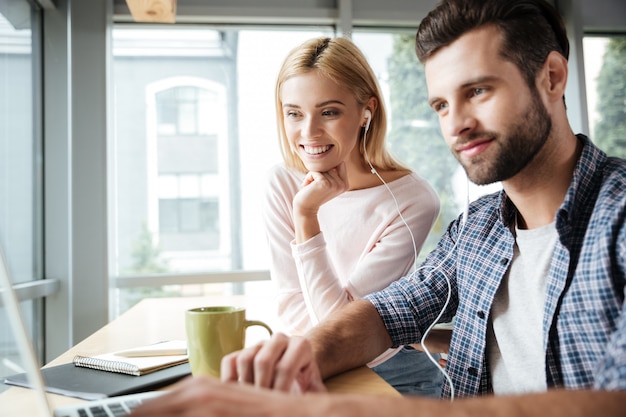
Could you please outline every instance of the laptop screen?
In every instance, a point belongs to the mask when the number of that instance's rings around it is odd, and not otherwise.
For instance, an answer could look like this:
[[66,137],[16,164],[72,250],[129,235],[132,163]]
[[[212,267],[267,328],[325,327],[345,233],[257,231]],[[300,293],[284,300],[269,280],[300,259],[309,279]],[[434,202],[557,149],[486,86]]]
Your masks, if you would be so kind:
[[3,379],[8,374],[26,372],[29,380],[36,392],[36,399],[40,416],[52,416],[52,412],[48,402],[44,388],[43,379],[33,346],[29,337],[16,295],[12,287],[9,271],[2,251],[0,248],[0,292],[1,298],[0,317],[1,329],[5,329],[0,339],[2,343],[0,350],[0,375]]

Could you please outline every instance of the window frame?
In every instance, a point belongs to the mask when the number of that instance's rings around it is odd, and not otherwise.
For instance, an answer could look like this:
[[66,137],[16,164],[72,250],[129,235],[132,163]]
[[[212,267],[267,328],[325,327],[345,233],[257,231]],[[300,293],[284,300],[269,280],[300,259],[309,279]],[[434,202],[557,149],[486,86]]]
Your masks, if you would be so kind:
[[[109,2],[79,2],[67,0],[38,0],[44,5],[42,39],[46,39],[41,67],[46,69],[43,78],[43,121],[45,165],[43,169],[44,207],[43,220],[44,258],[43,277],[60,282],[60,289],[45,300],[45,319],[46,360],[54,358],[105,324],[113,317],[109,315],[108,292],[111,287],[124,288],[128,286],[163,285],[172,281],[189,283],[222,282],[245,282],[269,279],[269,271],[237,271],[215,274],[194,274],[128,277],[110,275],[115,265],[109,265],[108,253],[112,250],[108,234],[108,223],[116,220],[107,215],[114,203],[108,195],[107,180],[109,149],[107,138],[114,122],[105,116],[112,111],[106,97],[111,95],[108,79],[110,66],[110,33],[113,23],[130,22],[131,18],[124,0]],[[383,3],[372,0],[353,1],[321,2],[310,0],[276,2],[268,6],[260,6],[257,0],[230,0],[228,9],[208,5],[204,2],[179,2],[178,12],[181,24],[211,23],[217,25],[236,24],[265,25],[335,25],[337,35],[349,35],[353,27],[416,28],[417,19],[433,7],[436,1],[420,2],[395,1]],[[579,52],[587,15],[581,12],[580,2],[572,2],[571,10],[561,10],[568,22],[572,49]],[[580,63],[576,58],[571,68],[570,88],[567,92],[568,103],[578,100],[585,86]],[[572,108],[572,129],[584,131],[576,120],[587,120],[585,107]],[[606,10],[609,15],[623,7],[622,2],[613,1],[612,6],[596,7],[598,0],[594,0],[594,11]],[[599,1],[611,4],[610,0]]]

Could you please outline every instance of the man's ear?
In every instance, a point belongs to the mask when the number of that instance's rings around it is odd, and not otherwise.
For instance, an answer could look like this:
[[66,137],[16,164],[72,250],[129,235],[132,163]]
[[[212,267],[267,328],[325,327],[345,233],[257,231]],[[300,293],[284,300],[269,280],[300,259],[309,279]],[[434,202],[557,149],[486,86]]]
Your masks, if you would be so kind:
[[555,50],[549,53],[546,59],[542,71],[542,78],[540,81],[540,85],[543,91],[551,101],[562,100],[566,88],[568,73],[568,60]]

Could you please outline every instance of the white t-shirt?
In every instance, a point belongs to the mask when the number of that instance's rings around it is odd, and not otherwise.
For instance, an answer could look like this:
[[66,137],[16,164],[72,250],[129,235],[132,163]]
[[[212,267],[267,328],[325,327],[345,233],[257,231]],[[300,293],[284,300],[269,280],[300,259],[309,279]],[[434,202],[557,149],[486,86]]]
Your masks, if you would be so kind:
[[[301,334],[351,301],[383,288],[412,270],[415,261],[411,235],[400,217],[394,200],[384,185],[359,190],[347,191],[323,205],[319,210],[318,218],[322,232],[305,242],[296,245],[292,213],[292,200],[301,187],[304,174],[287,168],[281,164],[270,170],[264,210],[264,217],[271,258],[271,276],[278,289],[278,313],[286,330],[292,334]],[[412,231],[418,252],[439,214],[439,199],[430,184],[413,172],[387,184],[397,200],[402,215]],[[380,357],[368,365],[375,366],[394,354],[394,351]]]
[[530,230],[516,229],[516,243],[514,250],[513,261],[496,294],[491,312],[488,336],[488,353],[494,393],[498,395],[534,392],[542,392],[547,389],[545,367],[546,345],[543,336],[543,319],[547,279],[554,246],[558,237],[554,222],[544,227]]

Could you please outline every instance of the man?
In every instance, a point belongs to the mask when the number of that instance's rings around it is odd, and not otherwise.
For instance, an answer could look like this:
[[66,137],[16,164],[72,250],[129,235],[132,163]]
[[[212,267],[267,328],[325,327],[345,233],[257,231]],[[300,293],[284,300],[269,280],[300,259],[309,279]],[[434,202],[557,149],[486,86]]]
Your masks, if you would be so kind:
[[[332,319],[320,324],[304,338],[273,337],[270,341],[224,358],[222,379],[253,383],[256,387],[200,379],[184,381],[176,391],[145,406],[137,415],[238,415],[385,416],[389,415],[572,416],[626,416],[626,314],[624,310],[624,286],[626,278],[626,161],[609,158],[582,135],[574,135],[567,120],[564,97],[567,74],[568,44],[563,24],[554,9],[542,0],[445,0],[419,24],[416,48],[420,61],[425,64],[430,106],[438,113],[444,139],[473,182],[483,184],[502,181],[503,191],[472,202],[467,216],[452,223],[438,245],[414,276],[402,278],[386,289],[351,303]],[[444,397],[465,398],[454,402],[423,399],[316,394],[324,389],[321,379],[366,363],[388,347],[417,342],[441,313],[440,321],[455,320],[446,370],[450,380],[444,388]],[[294,389],[294,384],[309,395],[297,396],[279,392]]]

